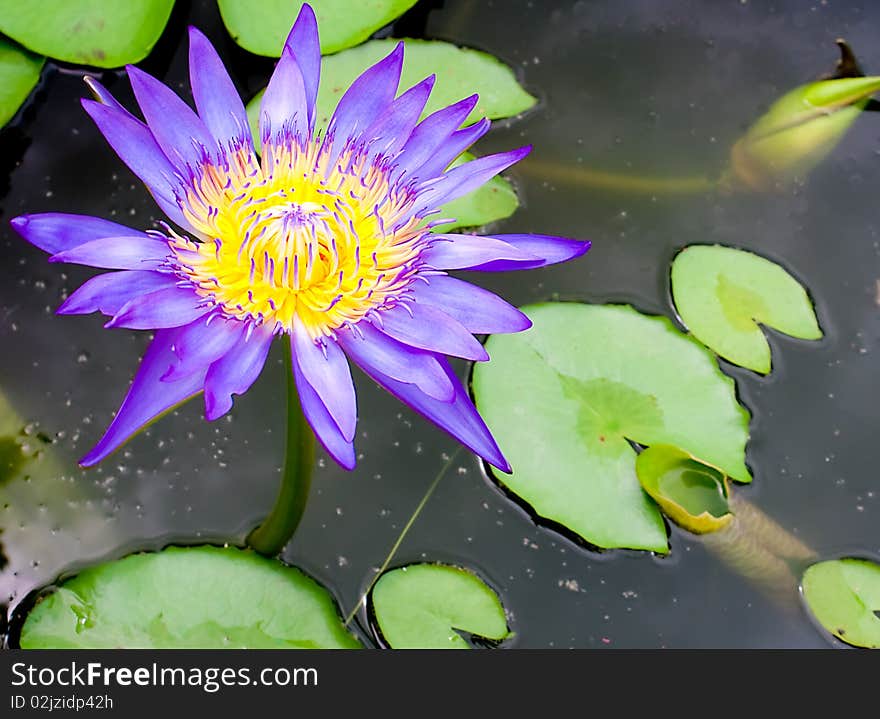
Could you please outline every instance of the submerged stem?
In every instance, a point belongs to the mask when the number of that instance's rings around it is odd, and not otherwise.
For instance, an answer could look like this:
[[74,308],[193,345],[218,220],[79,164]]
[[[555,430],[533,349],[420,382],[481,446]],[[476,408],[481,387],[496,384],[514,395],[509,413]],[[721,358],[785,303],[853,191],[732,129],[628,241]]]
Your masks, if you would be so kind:
[[786,530],[752,503],[733,495],[730,501],[734,519],[727,527],[715,533],[702,535],[704,546],[739,574],[755,583],[763,592],[783,606],[796,607],[800,578],[807,567],[817,560],[816,553],[799,539]]
[[586,167],[574,167],[531,160],[520,165],[519,170],[526,174],[533,174],[545,179],[591,188],[596,188],[614,191],[641,194],[701,194],[719,189],[720,181],[704,176],[692,176],[676,177],[633,175],[597,170]]
[[283,342],[287,378],[287,432],[284,464],[278,497],[268,517],[247,536],[246,544],[263,555],[272,556],[279,554],[295,532],[303,515],[307,501],[315,459],[315,436],[303,414],[292,370],[292,354],[289,342]]
[[450,455],[429,486],[421,500],[404,526],[388,553],[380,568],[376,572],[358,601],[344,619],[344,626],[348,626],[351,622],[360,607],[364,605],[374,585],[384,573],[401,545],[404,539],[446,473],[461,450],[460,446]]

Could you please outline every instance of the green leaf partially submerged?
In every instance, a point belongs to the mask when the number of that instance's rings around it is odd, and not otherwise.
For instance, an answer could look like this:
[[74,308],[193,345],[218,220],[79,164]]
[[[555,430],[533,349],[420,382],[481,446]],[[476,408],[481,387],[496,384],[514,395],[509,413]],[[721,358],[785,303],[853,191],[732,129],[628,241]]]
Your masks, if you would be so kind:
[[804,288],[784,269],[775,263],[746,251],[722,246],[696,245],[682,250],[673,261],[671,272],[672,295],[677,312],[683,323],[696,338],[730,362],[765,374],[771,370],[771,350],[759,323],[799,339],[816,340],[822,337],[813,306]]
[[[256,54],[271,57],[280,57],[287,36],[304,2],[296,0],[217,0],[223,21],[234,40],[245,49]],[[388,24],[414,5],[417,0],[364,0],[354,3],[349,0],[309,0],[318,22],[322,54],[329,54],[358,44],[367,39],[372,33]]]
[[344,628],[331,597],[321,586],[298,570],[245,550],[207,546],[187,548],[172,547],[157,553],[138,554],[87,569],[38,602],[28,616],[21,633],[21,648],[357,648],[359,644]]
[[40,74],[45,58],[34,55],[13,45],[0,37],[0,128],[9,122],[26,99],[39,80]]
[[666,529],[659,510],[642,489],[635,472],[636,454],[629,441],[648,446],[668,443],[710,463],[738,482],[752,480],[744,462],[749,415],[737,402],[732,380],[721,373],[712,353],[678,331],[667,318],[646,316],[627,306],[550,303],[523,308],[535,325],[524,333],[491,336],[485,346],[493,361],[475,365],[472,387],[477,405],[514,470],[500,481],[535,509],[536,514],[559,523],[598,547],[625,547],[667,552]]
[[723,472],[698,460],[688,453],[667,445],[657,445],[641,451],[636,462],[636,472],[642,486],[668,517],[687,530],[700,534],[718,531],[727,525],[733,517],[728,502],[727,479]]
[[[481,97],[465,124],[475,122],[484,116],[492,119],[512,116],[523,112],[535,104],[536,99],[520,87],[511,69],[489,54],[443,42],[406,39],[405,54],[400,86],[401,92],[432,74],[436,74],[437,79],[423,115],[428,114],[476,93]],[[325,129],[339,100],[352,83],[362,72],[392,51],[398,40],[385,39],[372,41],[355,48],[322,59],[321,77],[317,106],[317,127]],[[259,105],[263,94],[262,90],[248,103],[247,110],[254,137],[258,140]]]
[[502,604],[494,591],[475,575],[458,567],[434,564],[415,564],[390,571],[379,578],[372,592],[372,607],[382,637],[389,646],[396,649],[468,649],[469,645],[459,632],[494,641],[501,641],[510,635]]
[[138,62],[147,56],[163,31],[175,0],[30,0],[0,0],[0,31],[37,53],[67,62],[109,68]]
[[821,562],[810,566],[803,575],[802,586],[804,599],[819,623],[835,636],[847,643],[860,647],[880,649],[880,563],[852,557]]

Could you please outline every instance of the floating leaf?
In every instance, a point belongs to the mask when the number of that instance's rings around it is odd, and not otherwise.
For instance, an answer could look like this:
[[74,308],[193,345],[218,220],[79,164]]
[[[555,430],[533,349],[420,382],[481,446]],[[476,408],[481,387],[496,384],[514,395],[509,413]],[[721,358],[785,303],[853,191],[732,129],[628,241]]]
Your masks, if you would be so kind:
[[672,293],[677,312],[683,323],[698,340],[732,363],[766,374],[771,370],[771,350],[759,323],[799,339],[816,340],[822,337],[813,306],[804,288],[785,270],[775,263],[746,251],[720,246],[697,245],[686,248],[677,255],[671,269]]
[[804,573],[802,583],[803,594],[808,606],[820,624],[839,639],[856,646],[876,649],[880,648],[880,564],[868,560],[852,558],[845,558],[820,562],[809,567]]
[[20,641],[23,648],[357,648],[359,644],[344,628],[328,592],[298,570],[245,550],[205,546],[188,548],[171,547],[158,553],[138,554],[87,569],[38,602],[24,623]]
[[752,480],[743,460],[748,432],[748,414],[736,401],[733,381],[720,372],[712,353],[679,332],[667,318],[645,316],[628,306],[549,303],[524,308],[535,325],[525,333],[491,336],[485,346],[493,361],[475,365],[472,385],[477,405],[514,470],[502,479],[505,486],[532,506],[537,514],[565,526],[598,547],[625,547],[667,552],[666,531],[659,510],[641,488],[635,470],[636,454],[629,441],[648,446],[667,443],[709,462],[739,482]]
[[[286,37],[304,2],[289,0],[217,0],[223,21],[234,40],[245,49],[255,54],[272,57],[280,57]],[[353,3],[349,0],[309,0],[318,20],[322,53],[329,54],[354,46],[365,40],[374,32],[391,22],[415,4],[416,0],[371,0],[364,2]]]
[[747,132],[731,149],[730,179],[759,190],[765,190],[803,176],[816,166],[838,143],[869,101],[871,95],[880,90],[880,77],[847,77],[816,82],[796,88],[779,99]]
[[25,2],[18,0],[0,0],[0,30],[34,52],[67,62],[110,68],[138,62],[147,56],[163,31],[171,12],[175,0],[32,0]]
[[[456,221],[434,227],[434,232],[448,232],[459,227],[478,227],[507,218],[513,214],[519,205],[518,197],[510,181],[500,176],[496,176],[477,189],[442,206],[434,218],[455,218]],[[471,153],[463,153],[452,163],[453,167],[475,159]]]
[[493,641],[501,641],[510,635],[502,604],[494,591],[475,575],[461,568],[435,564],[415,564],[387,572],[377,582],[372,593],[372,607],[379,628],[384,639],[389,646],[396,649],[468,649],[469,645],[458,632]]
[[37,84],[45,58],[34,55],[15,46],[0,37],[0,127],[9,122]]
[[656,445],[646,449],[639,454],[636,463],[637,476],[643,488],[658,504],[668,517],[687,530],[701,534],[717,531],[728,525],[733,517],[728,502],[728,492],[725,474],[718,469],[701,462],[688,453],[667,445]]
[[[406,39],[405,44],[405,55],[400,86],[402,91],[432,74],[437,74],[437,79],[423,115],[425,115],[476,93],[481,97],[465,124],[475,122],[484,116],[491,119],[507,117],[518,114],[533,106],[537,100],[519,86],[511,69],[489,54],[443,42]],[[355,48],[322,59],[321,78],[317,103],[317,127],[326,127],[340,98],[359,74],[392,51],[398,40],[385,39],[372,41]],[[259,104],[264,91],[260,91],[246,107],[254,136],[258,141]]]

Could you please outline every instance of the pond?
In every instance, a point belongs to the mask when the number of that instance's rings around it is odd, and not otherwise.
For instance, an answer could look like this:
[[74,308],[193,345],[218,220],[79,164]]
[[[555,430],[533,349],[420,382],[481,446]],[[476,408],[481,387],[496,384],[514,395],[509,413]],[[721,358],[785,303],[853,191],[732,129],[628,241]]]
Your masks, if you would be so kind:
[[[711,178],[725,170],[732,145],[777,97],[834,69],[837,37],[846,38],[867,74],[880,71],[876,37],[880,7],[856,4],[653,2],[472,2],[420,2],[379,36],[433,38],[483,50],[505,61],[539,103],[520,117],[497,122],[475,149],[480,156],[532,143],[532,154],[508,172],[522,203],[514,215],[489,227],[496,233],[539,232],[592,240],[587,256],[555,267],[468,277],[518,306],[551,300],[630,304],[646,314],[675,317],[670,291],[669,265],[683,246],[716,243],[749,250],[781,264],[808,289],[825,337],[805,342],[768,330],[774,370],[766,376],[720,361],[752,419],[746,459],[755,482],[734,489],[766,526],[797,539],[822,559],[849,555],[880,559],[880,493],[873,455],[880,411],[873,391],[880,378],[880,204],[880,115],[863,113],[833,152],[803,181],[772,192],[620,186],[600,177]],[[85,94],[82,67],[50,63],[36,94],[17,121],[2,131],[3,162],[0,285],[0,396],[3,430],[45,454],[37,472],[0,484],[0,535],[5,563],[0,572],[0,598],[9,612],[12,642],[34,592],[95,563],[173,544],[240,544],[271,507],[277,491],[285,436],[284,369],[280,347],[274,346],[262,376],[224,419],[205,423],[201,401],[192,401],[174,410],[94,469],[79,469],[75,461],[96,442],[114,413],[148,343],[148,333],[105,329],[99,316],[61,317],[53,310],[94,271],[74,265],[56,265],[14,233],[7,221],[18,214],[55,211],[87,213],[145,229],[162,219],[151,197],[102,140],[78,102]],[[467,450],[458,452],[392,561],[392,566],[435,560],[472,569],[499,593],[514,635],[504,646],[527,648],[828,647],[832,642],[804,608],[796,582],[781,586],[746,540],[727,552],[669,522],[670,554],[592,547],[558,525],[541,520],[495,481]],[[305,517],[281,557],[327,587],[344,614],[354,607],[430,485],[459,445],[357,372],[358,468],[348,473],[320,451]],[[250,55],[232,42],[213,1],[176,6],[156,49],[139,66],[180,92],[188,92],[186,26],[193,23],[211,38],[246,99],[265,87],[275,61]],[[127,108],[136,106],[123,72],[107,71],[100,77]],[[356,634],[371,643],[370,619],[363,611],[356,616]]]

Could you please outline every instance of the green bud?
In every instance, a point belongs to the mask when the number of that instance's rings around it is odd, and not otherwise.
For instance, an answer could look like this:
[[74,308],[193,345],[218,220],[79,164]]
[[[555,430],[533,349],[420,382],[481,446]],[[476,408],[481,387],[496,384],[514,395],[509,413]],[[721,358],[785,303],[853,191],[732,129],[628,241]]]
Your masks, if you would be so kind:
[[837,144],[880,86],[880,77],[851,77],[818,81],[794,89],[775,102],[732,148],[727,181],[758,190],[773,189],[793,180],[805,177]]

